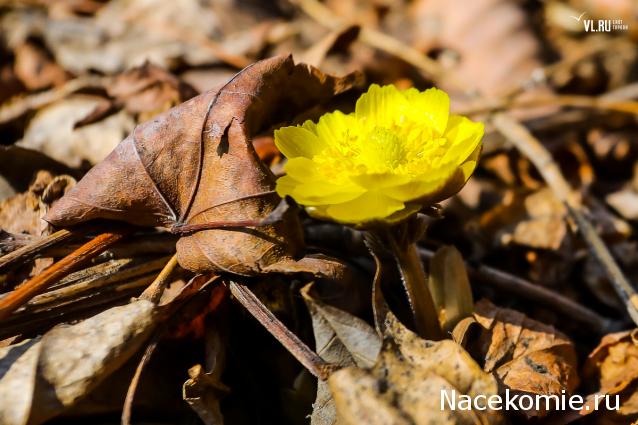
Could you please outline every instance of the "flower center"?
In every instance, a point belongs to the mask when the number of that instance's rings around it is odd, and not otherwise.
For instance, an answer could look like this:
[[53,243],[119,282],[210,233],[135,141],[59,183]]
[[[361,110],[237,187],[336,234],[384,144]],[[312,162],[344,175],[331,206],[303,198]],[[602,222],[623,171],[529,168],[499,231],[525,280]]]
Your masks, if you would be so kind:
[[342,183],[349,180],[349,176],[390,173],[412,176],[422,175],[437,167],[446,150],[448,139],[434,136],[431,128],[424,126],[422,122],[410,122],[411,120],[401,119],[399,124],[394,122],[388,126],[376,126],[366,131],[354,131],[348,128],[335,138],[335,143],[313,158],[320,166],[323,174],[333,183]]

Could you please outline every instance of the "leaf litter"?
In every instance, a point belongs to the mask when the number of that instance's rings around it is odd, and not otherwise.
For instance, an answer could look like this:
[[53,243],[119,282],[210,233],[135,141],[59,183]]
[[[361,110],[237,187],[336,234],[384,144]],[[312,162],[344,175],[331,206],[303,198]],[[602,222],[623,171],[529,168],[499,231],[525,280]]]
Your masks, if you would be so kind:
[[[396,319],[410,317],[396,272],[385,258],[380,286],[389,306],[381,334],[372,325],[371,289],[375,267],[362,242],[364,235],[308,218],[289,202],[281,203],[272,190],[285,160],[273,144],[273,130],[338,109],[349,113],[366,82],[424,89],[432,85],[450,89],[454,110],[482,120],[501,109],[520,119],[551,155],[594,228],[631,282],[638,276],[635,230],[635,114],[607,108],[609,98],[635,112],[635,10],[630,1],[478,1],[470,7],[460,2],[315,1],[265,2],[112,2],[10,2],[0,10],[0,102],[0,254],[32,249],[23,260],[0,268],[0,302],[104,229],[133,224],[134,232],[22,306],[0,325],[0,413],[3,423],[119,423],[122,404],[142,352],[174,306],[192,299],[189,314],[171,314],[180,325],[166,328],[150,360],[142,364],[131,419],[163,423],[505,423],[629,423],[636,420],[635,340],[623,297],[613,290],[614,279],[576,231],[582,228],[534,158],[516,151],[489,121],[484,151],[476,174],[460,194],[442,204],[443,217],[433,220],[420,246],[429,249],[428,282],[447,339],[424,341]],[[592,406],[595,395],[619,396],[620,410],[450,412],[439,409],[441,388],[465,394],[580,394]],[[228,275],[255,290],[268,309],[335,371],[326,381],[314,379],[233,301],[222,296]],[[179,262],[165,283],[163,308],[138,298],[176,252]],[[585,11],[584,19],[624,19],[630,29],[609,34],[588,34],[575,18]],[[62,226],[73,234],[62,243],[46,244]],[[594,329],[583,326],[582,315],[605,322]]]

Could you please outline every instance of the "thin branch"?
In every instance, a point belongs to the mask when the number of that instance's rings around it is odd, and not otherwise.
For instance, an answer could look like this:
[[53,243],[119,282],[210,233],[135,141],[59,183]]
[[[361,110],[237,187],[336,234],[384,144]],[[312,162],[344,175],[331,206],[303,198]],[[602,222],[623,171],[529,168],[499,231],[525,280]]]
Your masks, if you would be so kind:
[[174,254],[169,260],[155,279],[141,295],[140,298],[148,300],[157,305],[158,304],[163,293],[169,282],[169,279],[175,269],[178,265],[177,254]]
[[156,331],[151,341],[147,346],[141,359],[137,366],[134,374],[127,390],[121,417],[121,425],[131,425],[132,408],[135,394],[140,381],[141,376],[144,369],[149,362],[163,334],[163,332]]
[[0,300],[0,320],[4,320],[13,312],[50,286],[81,266],[85,264],[115,243],[123,238],[128,232],[125,228],[111,233],[104,233],[99,235],[45,270],[41,273],[21,285],[12,292]]
[[0,273],[16,263],[26,261],[39,255],[42,251],[59,243],[67,240],[76,235],[85,235],[86,229],[82,230],[77,228],[72,230],[63,229],[29,244],[7,254],[0,258]]
[[230,290],[232,294],[252,316],[256,319],[312,374],[316,377],[325,381],[334,370],[334,366],[324,361],[318,354],[313,351],[283,324],[245,285],[234,282],[230,282]]
[[484,103],[454,112],[463,115],[473,115],[518,108],[533,108],[543,106],[553,105],[604,110],[619,112],[638,115],[638,102],[634,101],[609,99],[601,96],[599,97],[575,95],[544,95],[531,98],[516,99],[499,99],[495,101],[488,101]]
[[581,234],[594,256],[598,260],[617,293],[625,304],[628,312],[633,321],[638,325],[638,295],[625,276],[591,223],[587,219],[578,199],[577,194],[573,192],[557,164],[542,143],[531,134],[523,125],[504,113],[498,113],[493,116],[492,121],[496,128],[525,156],[533,163],[557,198],[567,206],[570,214],[574,219]]

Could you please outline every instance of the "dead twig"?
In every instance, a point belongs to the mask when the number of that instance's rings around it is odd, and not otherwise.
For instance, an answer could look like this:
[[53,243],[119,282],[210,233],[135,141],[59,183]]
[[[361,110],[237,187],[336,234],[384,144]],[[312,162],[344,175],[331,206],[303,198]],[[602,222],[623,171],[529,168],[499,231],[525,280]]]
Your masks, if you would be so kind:
[[163,293],[169,282],[169,279],[175,269],[178,265],[177,254],[174,254],[169,260],[155,279],[141,295],[140,298],[148,300],[157,305],[158,304]]
[[9,253],[2,257],[0,257],[0,272],[2,272],[11,266],[19,262],[23,262],[33,258],[46,249],[51,247],[59,243],[67,240],[76,235],[82,234],[83,236],[86,232],[86,229],[77,229],[63,229]]
[[313,351],[283,324],[259,299],[252,291],[242,284],[231,281],[229,286],[232,294],[252,316],[256,319],[313,375],[318,378],[325,381],[334,370],[334,366],[326,362],[317,354]]
[[638,115],[638,102],[622,100],[615,100],[599,96],[598,97],[574,95],[554,95],[550,96],[545,95],[537,97],[522,99],[501,99],[454,112],[463,115],[471,115],[482,114],[516,108],[533,108],[543,106],[563,106],[604,110],[619,112]]
[[155,333],[151,341],[147,346],[141,359],[137,366],[134,374],[127,390],[121,417],[121,425],[130,425],[131,423],[132,408],[135,394],[143,371],[146,366],[149,362],[164,332],[155,332]]
[[602,240],[586,217],[577,196],[566,181],[559,167],[545,147],[523,125],[504,113],[497,113],[492,118],[493,124],[517,149],[533,163],[557,198],[565,204],[574,219],[583,238],[589,247],[592,253],[602,266],[605,273],[619,296],[623,301],[632,320],[638,325],[638,295],[625,276]]
[[4,320],[14,311],[51,285],[81,266],[85,264],[93,258],[124,237],[131,230],[124,228],[116,231],[104,233],[99,235],[56,263],[51,266],[38,275],[25,282],[5,297],[0,300],[0,320]]

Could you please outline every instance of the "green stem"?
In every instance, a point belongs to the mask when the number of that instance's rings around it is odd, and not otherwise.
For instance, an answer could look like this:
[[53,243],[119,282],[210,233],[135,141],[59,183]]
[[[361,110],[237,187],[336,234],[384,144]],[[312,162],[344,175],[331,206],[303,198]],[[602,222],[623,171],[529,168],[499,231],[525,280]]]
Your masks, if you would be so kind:
[[405,244],[400,244],[391,237],[391,246],[392,252],[397,263],[413,314],[417,331],[423,338],[433,340],[438,340],[442,339],[443,335],[438,319],[438,314],[431,295],[427,285],[427,278],[418,254],[416,243],[412,242]]

